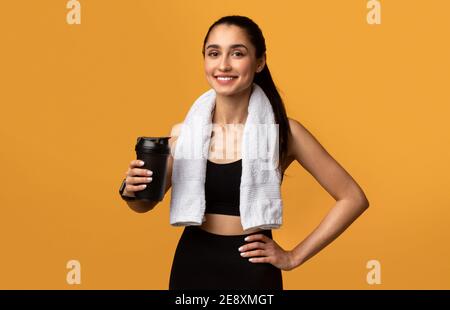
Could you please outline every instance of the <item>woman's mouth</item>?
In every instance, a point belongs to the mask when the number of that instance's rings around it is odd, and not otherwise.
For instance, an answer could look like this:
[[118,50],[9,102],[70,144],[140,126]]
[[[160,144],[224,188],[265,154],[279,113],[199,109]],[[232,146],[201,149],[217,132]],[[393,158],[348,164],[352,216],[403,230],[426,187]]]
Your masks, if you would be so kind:
[[237,76],[215,76],[215,78],[219,83],[219,84],[223,85],[227,85],[232,83],[233,81],[237,79]]

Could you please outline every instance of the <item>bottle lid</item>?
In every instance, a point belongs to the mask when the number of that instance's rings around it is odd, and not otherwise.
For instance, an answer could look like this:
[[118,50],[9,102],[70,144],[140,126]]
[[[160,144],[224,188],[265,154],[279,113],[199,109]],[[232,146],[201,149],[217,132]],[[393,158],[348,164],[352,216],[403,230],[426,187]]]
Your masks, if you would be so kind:
[[171,137],[149,137],[141,136],[137,138],[135,149],[135,150],[141,152],[151,152],[163,154],[168,154],[170,153],[170,149],[168,141]]

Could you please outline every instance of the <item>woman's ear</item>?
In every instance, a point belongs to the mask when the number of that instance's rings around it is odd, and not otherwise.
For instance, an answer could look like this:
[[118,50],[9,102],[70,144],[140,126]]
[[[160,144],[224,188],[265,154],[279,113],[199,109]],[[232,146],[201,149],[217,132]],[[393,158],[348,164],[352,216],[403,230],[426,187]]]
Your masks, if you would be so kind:
[[264,53],[262,57],[258,60],[257,70],[256,71],[257,73],[261,72],[264,68],[266,63],[266,53]]

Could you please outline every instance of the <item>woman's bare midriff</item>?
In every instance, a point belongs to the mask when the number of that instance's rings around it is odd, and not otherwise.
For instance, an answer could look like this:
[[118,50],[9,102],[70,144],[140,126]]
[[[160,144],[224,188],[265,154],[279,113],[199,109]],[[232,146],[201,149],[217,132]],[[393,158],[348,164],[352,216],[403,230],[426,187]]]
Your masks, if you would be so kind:
[[221,214],[215,214],[209,213],[211,214],[205,214],[206,221],[200,226],[200,228],[211,233],[222,235],[241,235],[256,232],[261,230],[258,228],[245,231],[243,229],[240,216],[227,215]]

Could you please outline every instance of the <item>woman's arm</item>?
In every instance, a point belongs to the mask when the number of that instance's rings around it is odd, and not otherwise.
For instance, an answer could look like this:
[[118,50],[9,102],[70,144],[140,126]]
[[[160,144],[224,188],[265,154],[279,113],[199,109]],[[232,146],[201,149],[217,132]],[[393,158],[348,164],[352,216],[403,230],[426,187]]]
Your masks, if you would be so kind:
[[321,185],[337,202],[311,234],[310,234],[290,252],[294,268],[302,264],[329,244],[335,239],[354,221],[368,208],[369,203],[362,189],[346,171],[322,146],[307,129],[296,120],[289,119],[292,134],[292,138],[288,144],[289,155],[294,157]]

